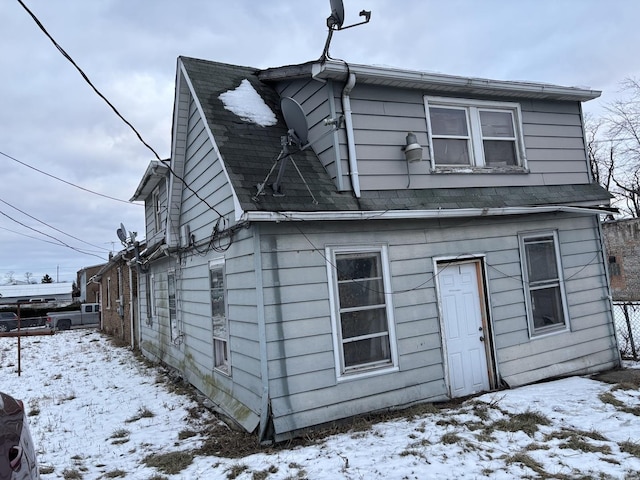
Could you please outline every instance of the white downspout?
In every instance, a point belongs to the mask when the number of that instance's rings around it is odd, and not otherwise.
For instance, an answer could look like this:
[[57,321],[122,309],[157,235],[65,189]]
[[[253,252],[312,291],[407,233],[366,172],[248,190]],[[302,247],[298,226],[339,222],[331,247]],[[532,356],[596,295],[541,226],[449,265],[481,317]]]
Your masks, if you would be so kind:
[[358,172],[356,152],[353,129],[350,100],[349,96],[356,82],[356,74],[350,73],[346,84],[342,92],[342,100],[343,112],[345,119],[345,123],[348,151],[348,158],[351,181],[353,191],[356,198],[361,198]]

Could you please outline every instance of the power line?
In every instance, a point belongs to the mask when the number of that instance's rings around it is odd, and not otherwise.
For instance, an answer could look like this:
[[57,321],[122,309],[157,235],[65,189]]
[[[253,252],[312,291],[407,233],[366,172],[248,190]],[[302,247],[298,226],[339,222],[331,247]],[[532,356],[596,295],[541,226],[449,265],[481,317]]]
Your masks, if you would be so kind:
[[71,57],[55,40],[48,32],[39,20],[21,0],[17,0],[18,2],[31,17],[41,30],[46,35],[56,48],[76,69],[87,83],[101,99],[103,99],[107,104],[122,121],[131,128],[138,138],[155,156],[159,160],[161,160],[157,152],[148,144],[144,141],[141,135],[131,123],[124,118],[116,108],[94,85],[85,73],[75,62]]
[[48,176],[68,185],[75,187],[86,192],[106,198],[112,200],[128,204],[129,205],[140,205],[138,204],[134,204],[131,202],[113,197],[108,195],[97,192],[75,184],[60,178],[54,175],[39,169],[17,159],[1,151],[0,150],[0,154],[18,163],[42,174]]
[[4,216],[16,223],[28,229],[45,236],[50,238],[58,242],[57,246],[63,246],[75,251],[87,255],[91,255],[102,259],[104,258],[94,253],[89,252],[81,250],[66,243],[53,236],[46,233],[42,232],[19,221],[4,212],[0,211],[0,215]]
[[92,246],[105,251],[109,251],[109,249],[92,244],[72,235],[65,232],[29,214],[0,198],[0,202],[1,202],[23,214],[32,219],[52,229],[69,237],[91,246]]
[[[31,12],[21,0],[17,0],[38,26],[65,58],[76,68],[83,78],[91,87],[98,96],[105,101],[118,117],[134,131],[138,138],[148,149],[152,151],[157,159],[162,162],[162,160],[156,151],[142,139],[140,134],[131,123],[126,120],[104,95],[96,88],[88,77],[65,50],[56,42],[36,16]],[[202,201],[208,208],[216,213],[219,217],[223,217],[209,202],[200,196],[197,191],[192,188],[183,178],[177,175],[170,165],[165,163],[170,173],[180,180],[186,188],[190,190],[198,200]]]

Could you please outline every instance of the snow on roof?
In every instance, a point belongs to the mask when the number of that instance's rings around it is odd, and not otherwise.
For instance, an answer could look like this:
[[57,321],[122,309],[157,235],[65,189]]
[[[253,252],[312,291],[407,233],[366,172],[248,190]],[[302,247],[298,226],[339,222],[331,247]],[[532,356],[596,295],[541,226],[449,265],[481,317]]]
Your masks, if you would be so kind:
[[253,87],[247,79],[244,79],[235,90],[230,90],[218,96],[223,103],[225,108],[238,116],[245,121],[251,122],[264,127],[275,125],[277,121],[276,117],[272,110],[268,107],[262,98]]

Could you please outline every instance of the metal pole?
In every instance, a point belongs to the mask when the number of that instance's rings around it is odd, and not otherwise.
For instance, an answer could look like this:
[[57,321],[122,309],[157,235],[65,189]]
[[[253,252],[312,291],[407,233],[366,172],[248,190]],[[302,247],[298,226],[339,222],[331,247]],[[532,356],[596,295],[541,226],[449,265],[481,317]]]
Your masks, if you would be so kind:
[[21,376],[21,334],[20,336],[21,330],[21,322],[20,305],[18,302],[17,307],[17,312],[18,320],[17,331],[18,335],[17,339],[18,353],[18,376]]
[[632,351],[633,359],[636,360],[638,359],[636,351],[635,346],[634,338],[628,310],[628,305],[626,302],[623,306],[623,311],[625,318],[629,336],[630,340],[630,343]]

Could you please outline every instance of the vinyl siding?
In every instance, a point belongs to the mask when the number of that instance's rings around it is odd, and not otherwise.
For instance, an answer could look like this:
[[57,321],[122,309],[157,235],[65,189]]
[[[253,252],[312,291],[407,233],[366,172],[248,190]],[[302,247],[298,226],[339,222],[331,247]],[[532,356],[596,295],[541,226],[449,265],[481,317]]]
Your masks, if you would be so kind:
[[[262,388],[257,327],[256,276],[254,265],[252,231],[244,229],[234,235],[232,245],[227,249],[213,247],[224,247],[228,239],[221,240],[222,244],[211,244],[211,234],[218,220],[218,211],[226,221],[219,228],[229,227],[234,221],[234,208],[231,189],[227,182],[215,150],[193,98],[189,98],[184,143],[186,157],[182,168],[184,183],[189,186],[182,188],[178,212],[169,228],[177,240],[182,225],[188,225],[196,246],[181,250],[179,262],[174,257],[153,263],[151,269],[154,274],[158,312],[157,321],[150,327],[145,328],[143,321],[144,352],[178,370],[183,377],[206,395],[228,415],[250,432],[258,423]],[[214,369],[213,350],[213,333],[211,315],[211,296],[209,288],[209,261],[221,257],[225,259],[225,283],[227,294],[227,306],[231,375],[226,375]],[[171,340],[166,285],[168,268],[174,269],[176,281],[177,318],[179,329],[179,338]]]
[[[488,300],[498,371],[502,379],[513,385],[534,381],[549,373],[557,375],[604,369],[616,363],[615,345],[606,298],[607,287],[594,217],[560,214],[504,217],[489,219],[389,222],[360,222],[265,226],[261,238],[270,393],[277,437],[282,439],[299,429],[351,415],[424,401],[447,399],[433,259],[443,257],[458,258],[463,255],[484,255],[486,262]],[[388,244],[394,315],[398,352],[398,371],[345,381],[337,380],[324,248],[328,245],[369,245]],[[569,332],[531,339],[529,335],[521,274],[518,232],[548,229],[558,231],[566,286],[571,328]]]
[[[424,149],[428,148],[427,126],[424,99],[431,92],[403,89],[395,89],[356,84],[350,96],[361,190],[377,190],[415,188],[435,188],[513,185],[549,185],[587,183],[589,178],[582,127],[581,105],[577,102],[520,101],[523,134],[527,160],[528,173],[493,174],[463,173],[432,173],[429,160],[407,164],[401,147],[405,146],[407,132],[414,132]],[[340,156],[342,164],[342,183],[349,186],[346,136],[341,128],[336,149]],[[333,88],[333,103],[341,114],[341,84],[327,84],[326,89]],[[311,141],[319,136],[320,131],[314,131],[310,136]],[[505,100],[501,99],[482,98],[482,100]],[[329,152],[323,150],[321,154],[326,156]]]
[[348,172],[348,167],[344,155],[339,156],[340,144],[346,144],[344,130],[343,128],[333,134],[320,138],[331,129],[323,124],[324,119],[335,116],[337,109],[341,111],[341,107],[335,107],[339,99],[334,99],[332,95],[331,82],[325,83],[312,80],[297,80],[277,85],[277,91],[281,97],[291,97],[299,103],[305,113],[309,130],[309,141],[313,142],[313,149],[328,173],[335,182],[338,189],[342,190],[350,188],[348,183],[344,184],[343,172]]

